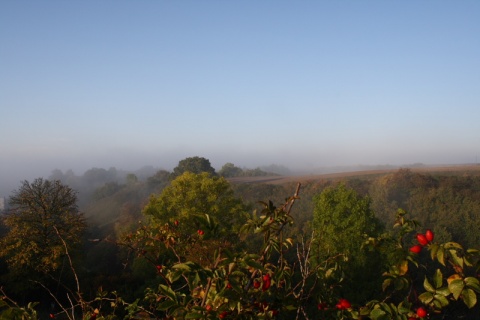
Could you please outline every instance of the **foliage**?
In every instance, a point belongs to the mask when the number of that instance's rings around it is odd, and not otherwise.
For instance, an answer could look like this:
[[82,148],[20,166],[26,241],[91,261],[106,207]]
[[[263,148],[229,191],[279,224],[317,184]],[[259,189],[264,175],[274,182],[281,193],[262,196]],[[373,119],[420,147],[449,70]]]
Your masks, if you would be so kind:
[[216,175],[215,169],[211,165],[209,160],[205,158],[196,156],[194,157],[189,157],[180,161],[177,166],[173,170],[171,175],[172,179],[174,179],[179,176],[186,172],[190,172],[195,174],[199,174],[205,172],[212,175]]
[[206,213],[219,224],[219,232],[223,234],[230,234],[235,231],[235,226],[239,226],[245,217],[245,208],[241,201],[235,197],[232,189],[227,181],[221,177],[212,176],[205,172],[199,174],[195,174],[190,172],[186,172],[171,182],[170,186],[166,187],[159,196],[152,196],[149,202],[143,211],[148,216],[152,217],[157,225],[162,225],[168,222],[172,223],[175,219],[179,222],[185,232],[193,233],[209,224],[209,222],[203,221]]
[[222,167],[219,171],[219,175],[223,177],[229,178],[230,177],[235,177],[242,176],[243,172],[243,171],[241,168],[237,167],[232,163],[226,163],[226,164],[222,166]]
[[[298,188],[295,195],[287,199],[284,205],[276,207],[270,202],[264,202],[260,217],[253,213],[242,229],[243,231],[264,234],[264,244],[258,253],[238,251],[231,251],[231,247],[225,242],[218,242],[197,232],[189,235],[180,231],[180,225],[174,222],[158,227],[143,226],[134,234],[127,235],[124,244],[130,248],[133,253],[147,260],[158,275],[158,284],[146,290],[145,300],[138,303],[151,318],[200,319],[269,319],[277,317],[311,317],[318,313],[317,304],[323,303],[330,305],[337,303],[335,293],[341,273],[338,267],[337,259],[330,259],[320,266],[312,267],[309,262],[310,246],[304,242],[297,249],[297,260],[287,261],[285,251],[293,248],[293,239],[284,237],[284,229],[294,222],[290,212],[298,196]],[[320,311],[327,317],[343,317],[350,314],[351,306],[347,300],[343,299],[341,308]],[[192,252],[197,253],[196,261],[188,260],[194,257]],[[213,224],[211,230],[218,229]]]
[[63,254],[62,238],[70,248],[79,244],[81,236],[85,229],[85,224],[82,214],[78,212],[75,191],[57,181],[51,181],[38,178],[31,183],[24,181],[20,189],[16,191],[10,199],[10,212],[4,217],[3,222],[8,229],[8,233],[0,240],[0,255],[6,258],[11,270],[32,270],[43,273],[47,273],[60,267]]
[[[398,230],[395,237],[371,239],[370,245],[377,246],[385,246],[391,250],[391,242],[395,243],[394,250],[388,272],[384,272],[384,280],[382,286],[386,298],[382,301],[370,301],[365,307],[360,310],[360,314],[368,315],[373,319],[407,319],[407,317],[421,318],[425,317],[428,311],[430,318],[477,318],[479,309],[476,296],[480,293],[480,286],[478,273],[480,269],[480,251],[476,249],[465,249],[459,243],[453,242],[439,243],[434,240],[434,233],[427,228],[425,234],[417,232],[418,222],[406,218],[406,211],[399,209],[396,216],[395,225]],[[412,235],[418,243],[410,241]],[[415,247],[420,247],[420,250],[411,250]]]
[[[47,286],[43,287],[58,306],[52,316],[59,319],[186,319],[190,318],[209,319],[416,319],[478,318],[480,305],[477,301],[479,293],[480,255],[478,249],[470,249],[453,240],[454,230],[474,230],[476,218],[475,214],[477,178],[433,178],[401,171],[385,180],[379,179],[342,184],[327,181],[304,188],[302,193],[315,194],[313,206],[308,201],[299,201],[299,189],[277,208],[272,201],[260,202],[251,215],[245,215],[243,203],[234,196],[231,186],[223,179],[204,174],[186,173],[176,179],[159,195],[152,198],[143,211],[149,217],[134,229],[126,227],[139,219],[135,212],[145,190],[141,183],[124,188],[108,198],[122,198],[122,218],[115,222],[116,234],[125,233],[121,239],[94,239],[90,246],[96,248],[95,254],[82,261],[72,261],[64,243],[62,251],[76,279],[75,286],[58,294]],[[391,220],[395,227],[389,232],[382,231],[371,207],[382,209],[381,202],[372,201],[365,195],[371,183],[372,198],[386,200],[383,204],[392,208],[395,203],[404,203],[427,210],[424,215],[398,210]],[[44,304],[51,305],[44,298],[38,306],[21,307],[5,297],[0,309],[0,317],[15,314],[25,319],[48,318]],[[236,193],[250,202],[256,197],[277,198],[285,186],[242,185],[235,186]],[[100,277],[82,270],[94,270],[92,264],[103,265],[110,274]],[[223,214],[236,207],[235,223],[222,221]],[[450,223],[442,216],[448,209],[459,209],[460,218],[450,210]],[[106,263],[121,258],[124,264],[109,269]],[[310,227],[296,226],[297,221],[307,222],[312,219],[312,211],[315,216]],[[223,197],[232,198],[233,202],[211,201]],[[100,287],[94,297],[87,295],[94,287]],[[77,275],[73,263],[79,263],[82,272]],[[440,210],[439,220],[435,220],[435,207]],[[263,239],[260,243],[250,244],[253,238]],[[330,252],[315,250],[328,246]],[[236,236],[237,229],[242,223],[241,234]],[[39,316],[35,316],[38,307],[43,308]],[[383,192],[379,182],[386,183]],[[240,204],[231,206],[224,203]]]
[[[363,250],[362,246],[367,236],[377,236],[382,228],[370,207],[370,199],[366,197],[360,197],[353,189],[347,188],[343,183],[335,187],[328,187],[319,195],[314,198],[313,230],[319,235],[315,243],[314,252],[320,261],[341,254],[348,255],[349,261],[345,270],[348,279],[346,291],[349,291],[349,297],[355,301],[361,301],[372,296],[375,292],[382,256],[374,252]],[[357,293],[352,288],[360,285],[366,289]]]
[[335,255],[341,253],[351,254],[359,251],[362,241],[366,235],[376,236],[381,228],[381,226],[370,207],[370,199],[367,197],[361,197],[352,189],[347,188],[344,184],[334,187],[328,187],[319,195],[314,198],[314,205],[313,228],[323,236],[318,239],[321,245],[320,251],[326,255]]
[[147,179],[147,184],[151,187],[155,188],[159,187],[162,188],[166,186],[170,180],[170,174],[168,171],[164,170],[159,170],[152,176]]
[[101,187],[97,188],[94,192],[92,196],[92,200],[95,201],[108,197],[114,194],[123,188],[124,187],[116,182],[107,182]]
[[372,207],[381,219],[388,224],[393,223],[394,215],[391,214],[399,208],[404,208],[422,225],[435,231],[439,240],[444,241],[454,241],[463,243],[468,246],[478,246],[480,242],[480,237],[477,226],[480,219],[480,177],[467,175],[438,175],[424,174],[405,169],[380,177],[372,183],[369,193],[372,199]]
[[0,288],[0,319],[23,320],[38,320],[37,312],[35,308],[38,303],[32,302],[28,303],[27,307],[21,307],[14,301],[7,296],[2,288]]
[[126,184],[132,186],[130,185],[135,185],[138,181],[138,177],[134,174],[133,173],[129,173],[128,175],[127,173],[126,180]]

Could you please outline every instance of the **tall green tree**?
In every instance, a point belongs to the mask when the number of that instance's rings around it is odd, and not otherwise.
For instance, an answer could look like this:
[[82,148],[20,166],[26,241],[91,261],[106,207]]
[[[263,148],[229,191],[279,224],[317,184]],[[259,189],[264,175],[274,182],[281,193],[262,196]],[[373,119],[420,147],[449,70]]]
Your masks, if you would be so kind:
[[[373,294],[378,286],[378,269],[381,264],[380,257],[364,250],[363,246],[368,236],[373,237],[378,236],[382,230],[382,226],[376,217],[370,206],[371,201],[369,197],[360,197],[354,189],[347,188],[343,183],[335,187],[328,187],[320,194],[314,197],[314,209],[313,226],[316,236],[315,247],[316,255],[320,261],[339,255],[344,255],[348,258],[349,262],[345,268],[346,280],[345,289],[352,300],[360,301],[372,297],[367,295]],[[356,287],[363,287],[365,291],[354,294],[355,290],[347,290]]]
[[47,273],[58,269],[66,252],[65,244],[69,250],[79,243],[86,226],[84,218],[78,209],[76,192],[68,186],[63,185],[57,180],[52,181],[39,178],[30,183],[25,180],[19,189],[14,192],[9,201],[10,209],[7,215],[3,218],[3,222],[9,232],[0,241],[0,256],[5,257],[11,270],[20,271],[35,271],[41,273]]
[[314,216],[313,223],[314,229],[318,232],[324,254],[329,255],[335,255],[341,253],[345,253],[350,254],[356,252],[360,248],[364,235],[373,235],[377,233],[379,225],[370,206],[370,199],[367,197],[360,197],[355,190],[348,188],[342,183],[338,187],[327,187],[320,195],[314,197]]
[[196,156],[194,157],[189,157],[180,161],[174,169],[172,173],[172,177],[173,179],[181,175],[185,172],[190,172],[196,174],[203,173],[201,172],[206,172],[212,175],[216,175],[215,169],[211,165],[210,161],[205,158]]

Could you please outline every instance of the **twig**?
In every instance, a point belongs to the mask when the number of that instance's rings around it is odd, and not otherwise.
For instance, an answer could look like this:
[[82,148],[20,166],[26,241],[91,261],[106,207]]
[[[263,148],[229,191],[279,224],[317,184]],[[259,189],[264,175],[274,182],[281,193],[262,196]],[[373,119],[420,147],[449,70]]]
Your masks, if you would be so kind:
[[18,308],[19,308],[19,305],[13,300],[7,296],[3,288],[4,287],[0,287],[0,292],[3,296],[1,297],[3,301],[3,299],[4,299],[8,301],[14,305]]
[[71,318],[68,313],[68,309],[64,307],[60,301],[58,299],[45,285],[38,281],[32,280],[32,282],[36,283],[45,289],[49,294],[55,301],[58,305],[61,308],[68,318],[73,320],[75,318]]
[[[208,280],[204,296],[202,300],[201,306],[204,306],[207,299],[208,294],[210,290],[212,283],[212,279],[211,276]],[[212,271],[216,269],[217,268],[219,263],[222,261],[221,256],[221,251],[219,250],[217,258],[214,265],[212,269]]]
[[[70,256],[66,242],[60,234],[56,226],[53,226],[54,229],[62,242],[65,249],[65,252],[69,262],[70,267],[74,276],[76,283],[78,300],[82,310],[85,310],[84,302],[81,293],[80,287],[80,283],[78,277],[78,276],[72,262],[71,256]],[[73,303],[72,306],[73,308]]]

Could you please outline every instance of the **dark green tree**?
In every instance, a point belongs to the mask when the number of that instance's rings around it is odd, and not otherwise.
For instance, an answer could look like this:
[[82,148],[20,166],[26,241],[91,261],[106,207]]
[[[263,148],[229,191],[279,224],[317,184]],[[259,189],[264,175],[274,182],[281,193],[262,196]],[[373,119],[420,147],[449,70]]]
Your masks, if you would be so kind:
[[52,181],[39,178],[30,183],[25,180],[19,189],[15,191],[10,199],[10,210],[2,221],[8,230],[6,235],[0,241],[0,256],[5,257],[11,270],[28,272],[32,270],[41,273],[48,273],[58,269],[66,252],[65,244],[69,250],[79,243],[86,226],[83,216],[78,210],[76,192],[68,186],[63,185],[57,180]]
[[241,168],[237,167],[232,163],[227,163],[220,169],[219,174],[219,175],[227,178],[232,177],[237,177],[242,175],[243,174],[243,170]]
[[174,169],[172,173],[172,179],[173,179],[181,175],[185,172],[190,172],[196,174],[203,173],[201,172],[206,172],[212,175],[216,175],[215,169],[211,165],[209,160],[205,158],[196,156],[195,157],[191,157],[181,160],[178,164]]
[[[354,189],[347,188],[343,183],[335,187],[328,187],[320,194],[314,197],[314,209],[313,226],[316,236],[315,254],[320,261],[339,255],[345,255],[349,262],[345,267],[346,281],[344,288],[350,299],[359,302],[368,298],[371,299],[379,285],[378,281],[379,267],[381,263],[381,257],[376,253],[368,252],[363,249],[363,245],[368,238],[378,236],[383,229],[370,206],[371,201],[369,197],[360,197]],[[365,289],[361,292],[355,292],[354,287]]]

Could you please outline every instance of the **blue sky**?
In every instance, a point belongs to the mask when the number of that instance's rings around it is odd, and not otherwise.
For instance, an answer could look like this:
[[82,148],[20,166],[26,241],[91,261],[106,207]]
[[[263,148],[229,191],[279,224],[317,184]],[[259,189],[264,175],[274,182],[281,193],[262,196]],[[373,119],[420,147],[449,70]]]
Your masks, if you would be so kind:
[[171,170],[182,158],[199,155],[208,158],[218,170],[227,161],[240,166],[253,167],[275,163],[295,169],[340,165],[473,163],[480,152],[480,1],[461,1],[0,1],[0,108],[1,178],[16,172],[20,178],[48,173],[55,169],[71,169],[80,174],[92,167],[136,169],[146,164]]

